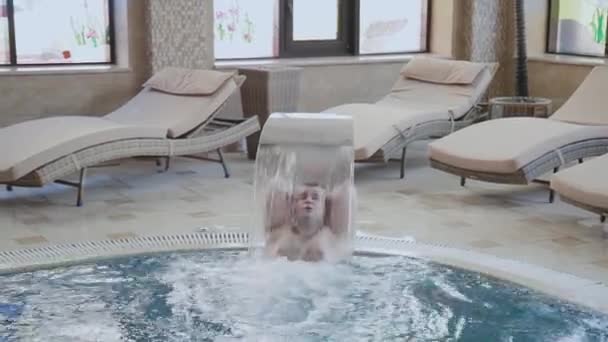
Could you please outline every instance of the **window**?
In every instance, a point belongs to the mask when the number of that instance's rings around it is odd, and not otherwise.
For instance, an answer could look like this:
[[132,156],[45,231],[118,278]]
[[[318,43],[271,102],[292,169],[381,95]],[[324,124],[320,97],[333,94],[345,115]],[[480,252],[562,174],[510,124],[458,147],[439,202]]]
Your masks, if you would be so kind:
[[608,1],[604,0],[580,0],[576,1],[568,0],[550,0],[550,6],[549,25],[547,47],[547,52],[554,53],[590,56],[604,56],[608,55],[608,43],[606,38],[608,33]]
[[8,13],[7,4],[6,0],[0,0],[0,64],[8,64],[10,61],[9,44]]
[[113,41],[111,13],[112,0],[0,0],[0,64],[9,65],[105,64],[113,62]]
[[214,0],[215,22],[215,59],[232,59],[356,55],[420,52],[427,51],[427,26],[428,0],[254,0]]

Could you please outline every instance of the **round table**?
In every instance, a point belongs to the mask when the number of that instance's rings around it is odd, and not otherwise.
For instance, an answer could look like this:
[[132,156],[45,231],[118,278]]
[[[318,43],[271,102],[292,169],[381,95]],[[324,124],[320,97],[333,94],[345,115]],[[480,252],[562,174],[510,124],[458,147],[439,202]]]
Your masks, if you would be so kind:
[[551,111],[552,102],[550,99],[537,97],[496,97],[489,100],[489,113],[491,119],[506,117],[522,117],[520,116],[547,118],[552,114]]

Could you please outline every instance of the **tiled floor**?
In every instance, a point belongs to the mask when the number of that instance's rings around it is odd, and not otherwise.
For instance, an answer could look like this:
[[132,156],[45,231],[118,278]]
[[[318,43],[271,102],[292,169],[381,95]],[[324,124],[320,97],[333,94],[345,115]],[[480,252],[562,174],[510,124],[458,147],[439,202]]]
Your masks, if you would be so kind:
[[[547,191],[539,186],[505,186],[469,181],[465,189],[460,187],[458,178],[429,168],[425,156],[425,144],[410,148],[406,180],[398,180],[398,162],[387,165],[356,165],[356,183],[359,197],[356,223],[359,230],[376,234],[399,237],[410,236],[421,242],[438,243],[510,259],[520,260],[608,284],[608,241],[602,238],[602,229],[597,216],[560,202],[549,204]],[[240,154],[231,154],[228,158],[233,177],[225,180],[220,165],[182,159],[176,160],[168,173],[158,173],[154,163],[143,161],[126,161],[119,167],[90,170],[85,195],[85,207],[74,207],[75,191],[55,184],[41,189],[16,188],[14,192],[0,191],[0,250],[17,249],[78,240],[117,239],[122,237],[198,231],[202,227],[214,227],[219,229],[248,228],[251,223],[253,163]]]

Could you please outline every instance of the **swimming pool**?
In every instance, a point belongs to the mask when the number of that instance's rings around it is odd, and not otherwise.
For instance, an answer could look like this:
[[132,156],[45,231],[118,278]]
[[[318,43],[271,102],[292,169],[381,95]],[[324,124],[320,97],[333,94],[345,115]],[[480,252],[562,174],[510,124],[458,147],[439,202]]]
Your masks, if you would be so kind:
[[263,261],[250,258],[245,251],[197,251],[135,256],[38,271],[10,274],[0,277],[0,341],[26,340],[31,341],[223,341],[239,340],[248,341],[381,341],[390,340],[435,341],[608,341],[608,316],[592,312],[521,287],[476,273],[404,256],[355,256],[352,261],[336,265],[278,261]]

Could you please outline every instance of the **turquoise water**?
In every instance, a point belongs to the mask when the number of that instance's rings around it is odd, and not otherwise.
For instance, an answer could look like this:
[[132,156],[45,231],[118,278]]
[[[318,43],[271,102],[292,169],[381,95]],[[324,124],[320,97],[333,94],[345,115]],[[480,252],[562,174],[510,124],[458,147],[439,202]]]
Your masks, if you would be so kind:
[[475,273],[404,257],[356,257],[350,262],[336,265],[248,259],[245,253],[232,251],[165,254],[127,258],[78,266],[9,275],[0,277],[0,341],[313,341],[608,341],[608,317],[544,296],[533,291]]

